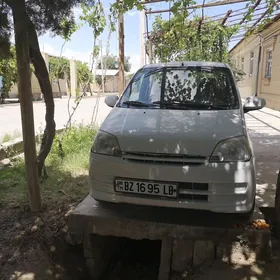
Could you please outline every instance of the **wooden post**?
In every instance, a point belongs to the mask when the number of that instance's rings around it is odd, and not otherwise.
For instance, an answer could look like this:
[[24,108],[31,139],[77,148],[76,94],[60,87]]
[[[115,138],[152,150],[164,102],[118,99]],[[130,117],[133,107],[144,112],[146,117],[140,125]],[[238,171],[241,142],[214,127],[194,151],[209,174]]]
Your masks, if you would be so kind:
[[146,65],[146,49],[145,45],[144,34],[146,31],[146,17],[145,10],[142,10],[140,13],[140,21],[139,25],[140,29],[140,65],[141,67],[145,65]]
[[77,91],[78,87],[77,74],[77,64],[76,60],[72,59],[70,61],[70,88],[72,98],[73,96],[76,97],[78,93],[79,96],[79,91]]
[[103,51],[102,40],[99,40],[100,54],[100,59],[102,74],[101,76],[102,80],[102,92],[104,95],[105,91],[105,83],[104,79],[105,79],[104,75],[104,71],[103,56]]
[[149,46],[149,63],[152,64],[153,62],[153,47],[151,39],[150,38],[148,42]]
[[220,29],[219,36],[219,49],[220,47],[219,52],[219,62],[223,62],[223,37],[222,32]]
[[124,89],[125,82],[124,73],[124,33],[124,21],[123,14],[120,14],[119,17],[118,23],[119,31],[118,29],[119,35],[119,95],[121,95]]
[[32,97],[31,78],[28,40],[27,17],[25,4],[25,0],[17,0],[16,4],[12,5],[15,39],[17,63],[18,79],[18,87],[20,102],[22,126],[22,130],[24,146],[24,153],[26,172],[28,187],[29,202],[31,211],[35,212],[41,210],[41,200],[40,193],[38,172],[36,155],[35,136],[34,126],[33,105]]

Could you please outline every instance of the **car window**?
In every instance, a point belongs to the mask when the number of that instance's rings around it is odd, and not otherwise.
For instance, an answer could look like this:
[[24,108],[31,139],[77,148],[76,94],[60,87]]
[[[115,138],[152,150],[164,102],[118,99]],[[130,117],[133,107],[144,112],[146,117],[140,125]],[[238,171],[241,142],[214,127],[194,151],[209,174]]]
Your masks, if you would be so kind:
[[[145,103],[145,106],[149,105],[158,106],[163,102],[168,103],[187,103],[191,102],[199,105],[209,105],[227,109],[239,109],[239,102],[235,85],[231,71],[227,68],[219,67],[180,67],[173,68],[168,67],[164,68],[157,68],[143,69],[136,74],[121,99],[120,106],[127,107],[131,107],[122,103],[125,101],[135,101]],[[141,104],[136,104],[138,108]]]
[[136,75],[123,95],[121,102],[122,103],[125,101],[139,101],[144,102],[150,104],[156,101],[160,100],[161,93],[162,79],[163,74],[161,70],[154,70],[150,71],[148,70],[143,72]]
[[168,69],[166,73],[164,96],[164,101],[192,101],[196,103],[200,103],[212,105],[227,105],[235,107],[238,105],[238,100],[233,79],[228,69],[224,68],[202,68],[192,67],[185,69]]

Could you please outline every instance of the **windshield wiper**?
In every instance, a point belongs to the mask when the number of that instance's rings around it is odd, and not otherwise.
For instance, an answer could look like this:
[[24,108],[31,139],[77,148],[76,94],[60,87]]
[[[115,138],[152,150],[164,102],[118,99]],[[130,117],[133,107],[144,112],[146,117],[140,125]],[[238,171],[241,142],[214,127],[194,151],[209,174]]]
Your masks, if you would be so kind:
[[130,106],[141,107],[149,107],[153,104],[142,103],[144,102],[138,101],[125,101],[121,104],[129,105],[128,106],[132,105]]
[[225,104],[226,105],[214,105],[203,103],[198,103],[191,101],[156,101],[152,103],[154,104],[161,105],[165,107],[177,107],[194,108],[192,107],[199,108],[204,108],[222,110],[227,109],[229,106]]

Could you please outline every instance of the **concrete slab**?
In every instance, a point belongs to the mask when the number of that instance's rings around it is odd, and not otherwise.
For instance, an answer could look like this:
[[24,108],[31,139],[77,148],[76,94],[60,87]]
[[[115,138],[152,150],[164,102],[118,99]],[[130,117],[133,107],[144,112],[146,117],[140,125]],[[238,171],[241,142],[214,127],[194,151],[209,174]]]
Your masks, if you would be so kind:
[[[234,224],[238,221],[233,215],[211,213],[203,211],[194,211],[178,209],[170,209],[146,207],[141,207],[128,205],[100,204],[89,196],[72,212],[69,218],[69,231],[74,238],[93,235],[106,237],[110,236],[119,237],[124,237],[137,240],[146,239],[162,241],[161,258],[161,262],[159,270],[159,279],[169,279],[170,269],[178,272],[182,272],[189,267],[196,266],[213,259],[217,257],[231,259],[232,251],[241,255],[245,253],[243,246],[248,247],[251,254],[255,254],[255,259],[267,258],[271,253],[270,238],[270,234],[269,230],[253,230],[245,226],[242,228],[234,228]],[[87,243],[85,250],[85,255],[87,258],[91,254],[89,251],[93,246]],[[92,266],[100,261],[91,259],[87,262]],[[107,253],[100,253],[100,256],[104,256],[108,259]],[[184,250],[188,251],[184,255]],[[99,243],[104,244],[103,240]]]
[[126,205],[118,204],[100,203],[94,200],[91,196],[87,196],[85,200],[75,208],[71,216],[70,223],[73,218],[74,222],[71,225],[72,230],[79,232],[89,224],[93,224],[93,233],[104,235],[112,234],[116,236],[122,236],[134,239],[140,239],[145,238],[153,240],[162,238],[167,235],[180,239],[186,238],[205,239],[216,239],[226,234],[229,229],[233,229],[241,234],[244,229],[234,229],[235,225],[241,221],[239,216],[228,214],[213,213],[205,211],[199,211],[183,209],[172,209],[168,208]]

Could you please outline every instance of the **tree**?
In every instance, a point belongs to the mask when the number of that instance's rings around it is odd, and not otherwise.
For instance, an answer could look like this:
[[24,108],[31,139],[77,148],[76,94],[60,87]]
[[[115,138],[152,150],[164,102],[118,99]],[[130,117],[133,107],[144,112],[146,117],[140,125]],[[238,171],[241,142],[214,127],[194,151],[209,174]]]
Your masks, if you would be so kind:
[[[103,65],[104,69],[116,69],[119,67],[117,66],[116,68],[116,63],[117,61],[116,56],[110,55],[106,56],[103,56]],[[126,72],[130,72],[131,69],[131,65],[129,61],[130,59],[131,58],[127,56],[126,58],[125,56],[125,60],[124,67]],[[99,61],[97,68],[100,69],[101,69],[101,62]]]
[[28,186],[29,202],[31,211],[38,212],[41,208],[41,200],[39,184],[39,178],[37,169],[35,137],[34,126],[34,121],[32,99],[31,74],[30,67],[29,47],[28,28],[28,16],[26,10],[25,0],[17,0],[17,2],[13,1],[9,3],[12,10],[15,37],[16,55],[17,60],[18,82],[23,131],[23,139],[25,163]]
[[5,58],[0,58],[0,75],[2,78],[2,86],[1,90],[0,103],[2,103],[8,96],[12,86],[17,82],[17,70],[16,59],[15,48],[13,47],[12,46],[8,56],[4,57]]
[[70,64],[69,60],[63,57],[50,57],[49,64],[49,76],[51,81],[57,80],[59,89],[61,92],[59,80],[61,79],[65,79],[67,82],[69,86],[70,84]]
[[77,61],[77,75],[78,85],[83,88],[83,92],[88,84],[93,82],[93,77],[92,73],[89,69],[87,63],[84,63],[80,61]]
[[154,56],[162,62],[177,60],[184,60],[223,61],[229,61],[228,52],[228,46],[230,38],[238,29],[237,27],[222,27],[219,22],[213,22],[206,18],[202,24],[200,17],[196,17],[190,21],[186,19],[183,24],[180,17],[174,16],[170,21],[164,20],[159,16],[155,20],[150,36],[154,49]]
[[160,62],[175,61],[218,61],[230,64],[232,67],[236,77],[239,81],[242,77],[243,73],[237,69],[232,62],[228,52],[229,43],[231,36],[237,32],[239,27],[235,26],[228,27],[226,26],[221,26],[219,22],[210,20],[206,17],[202,23],[200,17],[194,17],[191,21],[187,19],[182,22],[181,15],[175,15],[170,21],[164,20],[160,16],[156,17],[150,37],[150,39],[153,45],[153,58],[157,58]]
[[[78,3],[87,1],[69,0],[50,1],[48,0],[35,0],[26,2],[26,13],[27,15],[25,23],[28,28],[28,39],[30,60],[33,65],[35,74],[39,82],[46,106],[46,125],[42,139],[41,147],[37,158],[38,168],[38,172],[41,176],[44,166],[45,160],[51,148],[55,134],[54,107],[54,102],[52,93],[52,89],[47,68],[44,60],[41,54],[37,35],[49,31],[53,34],[60,35],[65,37],[71,31],[74,24],[74,17],[72,9]],[[12,22],[9,16],[12,10],[17,8],[17,0],[3,0],[0,5],[1,9],[1,26],[0,30],[1,38],[1,43],[0,47],[7,53],[7,45],[8,47],[12,28]],[[88,1],[92,3],[95,1]]]

